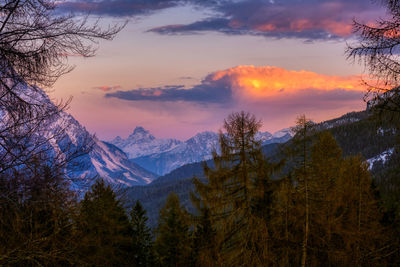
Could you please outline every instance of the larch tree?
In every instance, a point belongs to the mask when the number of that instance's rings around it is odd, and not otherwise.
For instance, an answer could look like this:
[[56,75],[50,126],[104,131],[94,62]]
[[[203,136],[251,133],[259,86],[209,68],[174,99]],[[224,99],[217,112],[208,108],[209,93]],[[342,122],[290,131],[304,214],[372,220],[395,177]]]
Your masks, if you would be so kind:
[[371,100],[373,105],[378,105],[379,108],[391,111],[400,112],[399,78],[400,70],[400,59],[398,55],[400,50],[400,2],[396,0],[382,0],[381,2],[386,9],[388,15],[383,18],[379,18],[373,23],[364,24],[354,20],[353,27],[355,33],[358,38],[356,42],[349,44],[346,51],[348,59],[355,61],[358,60],[365,68],[370,77],[364,81],[368,89],[365,98]]
[[[260,142],[256,140],[256,134],[261,126],[261,122],[253,115],[243,112],[233,113],[224,121],[224,130],[219,133],[220,155],[213,151],[214,170],[205,165],[206,183],[194,178],[196,191],[192,198],[198,207],[205,209],[209,212],[211,224],[216,233],[215,240],[216,257],[218,258],[215,264],[242,266],[265,266],[269,260],[269,236],[266,222],[268,211],[269,192],[263,190],[269,183],[269,167],[261,150]],[[265,209],[259,211],[261,203]]]
[[292,130],[295,134],[292,141],[292,145],[289,152],[296,166],[293,172],[294,178],[297,185],[296,188],[298,190],[301,197],[298,206],[302,203],[301,207],[304,211],[302,218],[304,223],[303,238],[301,248],[302,246],[301,267],[306,267],[308,259],[307,257],[309,244],[310,228],[310,216],[311,212],[310,201],[310,191],[312,191],[312,186],[310,178],[310,148],[312,143],[311,138],[314,131],[313,124],[305,115],[302,115],[297,118],[296,125]]
[[337,227],[340,227],[340,235],[343,242],[336,244],[347,251],[344,254],[344,264],[355,266],[377,265],[384,266],[387,262],[387,257],[398,250],[398,247],[394,246],[391,241],[393,237],[388,236],[389,232],[381,223],[383,214],[376,195],[372,186],[372,180],[366,163],[362,161],[360,157],[351,157],[346,159],[342,168],[342,176],[339,182],[341,193],[338,197],[337,201],[343,204],[337,215],[340,219],[337,223]]

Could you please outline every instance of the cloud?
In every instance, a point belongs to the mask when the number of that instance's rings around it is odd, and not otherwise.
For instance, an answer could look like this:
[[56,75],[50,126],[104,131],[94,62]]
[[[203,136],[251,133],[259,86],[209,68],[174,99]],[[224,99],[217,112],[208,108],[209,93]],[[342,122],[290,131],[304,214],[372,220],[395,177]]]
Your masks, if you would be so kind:
[[93,87],[93,89],[101,90],[102,91],[107,92],[119,89],[121,89],[121,86],[117,85],[115,86],[101,86]]
[[70,1],[60,2],[58,5],[59,10],[69,12],[77,12],[94,14],[99,15],[105,15],[117,17],[124,16],[131,16],[148,14],[158,10],[169,8],[177,5],[182,1],[166,0],[102,0],[98,1],[94,0],[83,0],[79,1]]
[[167,130],[171,136],[181,135],[187,137],[196,132],[206,129],[217,130],[225,118],[232,112],[243,110],[253,113],[264,122],[264,130],[274,131],[283,128],[294,125],[296,117],[300,114],[305,114],[316,122],[340,116],[347,112],[364,109],[366,104],[362,101],[364,90],[360,82],[361,76],[340,76],[326,75],[304,70],[294,71],[272,66],[238,66],[233,68],[212,72],[196,85],[189,88],[180,85],[151,88],[142,88],[125,91],[106,92],[103,105],[108,106],[113,110],[112,116],[107,113],[109,120],[115,123],[116,112],[133,114],[124,119],[124,125],[141,122],[146,125],[152,124],[164,134]]
[[210,74],[199,84],[187,89],[182,86],[169,86],[153,88],[142,88],[126,91],[120,91],[108,93],[105,96],[109,98],[116,98],[129,101],[181,102],[188,102],[204,104],[212,104],[229,105],[232,107],[239,105],[252,103],[256,105],[262,105],[266,103],[272,104],[297,106],[296,107],[312,105],[324,108],[324,105],[332,106],[362,98],[364,90],[360,82],[361,76],[337,76],[325,75],[303,70],[299,71],[292,71],[281,68],[270,66],[237,66],[237,67],[215,72]]
[[209,7],[214,10],[216,15],[190,24],[169,25],[153,28],[148,31],[163,34],[191,34],[206,31],[214,31],[229,34],[240,35],[247,34],[278,38],[298,38],[310,40],[323,39],[334,39],[346,37],[352,35],[352,22],[354,18],[365,20],[372,18],[376,18],[383,13],[379,6],[374,5],[368,1],[362,0],[306,0],[302,1],[296,0],[280,0],[273,1],[251,0],[246,0],[242,1],[224,1]]
[[168,101],[172,102],[181,101],[201,103],[219,103],[230,102],[231,98],[231,90],[228,84],[223,84],[223,81],[210,81],[206,78],[201,84],[189,89],[184,89],[184,86],[169,86],[153,88],[143,88],[126,91],[118,91],[113,93],[109,93],[104,96],[109,97],[113,97],[125,100],[134,101],[141,101],[145,100],[154,101]]
[[362,90],[360,82],[360,76],[337,76],[325,75],[303,70],[299,71],[292,71],[281,68],[270,66],[263,66],[259,67],[253,66],[238,66],[230,69],[215,72],[209,75],[206,79],[210,81],[218,81],[222,80],[230,84],[232,91],[236,98],[252,100],[263,100],[282,96],[287,97],[290,95],[297,94],[305,90],[313,89],[324,92],[339,89],[347,91],[358,91]]
[[104,15],[116,17],[123,17],[152,14],[157,11],[163,10],[168,8],[181,6],[189,4],[207,6],[214,6],[219,0],[78,0],[76,1],[66,1],[57,3],[60,11],[69,12],[89,13],[99,15]]
[[276,38],[297,38],[309,40],[315,40],[336,39],[350,36],[352,32],[352,22],[354,18],[360,19],[366,22],[373,23],[370,19],[376,19],[383,14],[383,10],[376,2],[363,0],[276,0],[272,1],[262,0],[243,0],[239,1],[223,0],[77,0],[67,1],[58,3],[59,10],[65,12],[78,12],[117,17],[124,17],[153,14],[164,9],[188,5],[200,7],[210,15],[208,18],[188,24],[168,25],[153,28],[148,31],[163,34],[193,34],[206,31],[212,31],[235,35],[258,35]]

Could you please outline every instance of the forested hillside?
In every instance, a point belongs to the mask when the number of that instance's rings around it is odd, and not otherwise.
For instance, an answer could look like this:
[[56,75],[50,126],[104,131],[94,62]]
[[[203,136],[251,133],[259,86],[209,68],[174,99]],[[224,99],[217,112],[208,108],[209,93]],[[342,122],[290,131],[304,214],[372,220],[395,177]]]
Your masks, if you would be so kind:
[[[343,151],[343,156],[352,156],[361,155],[364,160],[373,158],[385,151],[394,147],[396,140],[396,132],[390,125],[390,121],[383,124],[377,122],[376,118],[366,111],[348,113],[338,118],[323,122],[315,125],[316,133],[325,130],[329,131],[334,137]],[[158,216],[158,212],[167,198],[170,192],[174,192],[179,196],[182,203],[189,211],[193,212],[194,208],[190,200],[190,192],[194,190],[194,186],[192,182],[192,177],[204,178],[204,162],[202,163],[195,163],[186,165],[175,170],[168,174],[158,178],[147,186],[135,186],[127,189],[126,196],[130,204],[133,201],[139,200],[148,211],[149,223],[152,227],[156,226]],[[284,158],[283,154],[286,148],[291,146],[291,141],[284,144],[269,144],[262,147],[263,153],[272,161],[276,162]],[[378,160],[374,162],[371,171],[377,182],[382,181],[384,174],[393,168],[391,164],[394,160],[385,162]],[[282,168],[282,172],[289,170],[292,164],[289,160]],[[210,168],[214,167],[212,160],[205,162]]]

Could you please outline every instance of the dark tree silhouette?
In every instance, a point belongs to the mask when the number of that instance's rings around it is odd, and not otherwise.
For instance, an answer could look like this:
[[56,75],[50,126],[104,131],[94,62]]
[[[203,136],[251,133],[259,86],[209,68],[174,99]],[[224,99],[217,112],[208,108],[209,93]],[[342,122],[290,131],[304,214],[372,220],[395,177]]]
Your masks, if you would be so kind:
[[346,52],[348,60],[357,61],[365,67],[365,70],[371,75],[364,82],[368,89],[365,95],[365,100],[369,100],[371,104],[376,105],[380,109],[400,112],[400,92],[399,87],[400,59],[399,55],[400,49],[400,1],[396,0],[382,0],[381,2],[388,12],[386,18],[377,19],[374,25],[361,23],[355,20],[353,24],[354,31],[358,37],[358,41],[353,44],[349,44]]

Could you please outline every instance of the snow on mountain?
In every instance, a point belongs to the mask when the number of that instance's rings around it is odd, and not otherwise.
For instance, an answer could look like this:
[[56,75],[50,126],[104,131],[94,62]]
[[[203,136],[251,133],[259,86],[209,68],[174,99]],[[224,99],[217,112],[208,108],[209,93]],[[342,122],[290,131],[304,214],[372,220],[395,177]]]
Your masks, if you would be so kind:
[[[64,111],[56,112],[57,108],[42,89],[25,86],[25,88],[21,88],[21,93],[26,99],[29,95],[30,104],[38,102],[48,110],[58,114],[50,116],[38,126],[34,134],[30,135],[29,141],[25,141],[27,146],[29,145],[32,150],[32,155],[41,155],[45,161],[52,165],[67,161],[66,166],[62,165],[66,175],[83,185],[89,185],[94,179],[101,178],[110,184],[126,186],[141,185],[148,184],[158,176],[146,170],[129,160],[127,155],[121,150],[115,146],[99,140],[88,132],[74,117]],[[4,128],[7,118],[3,113],[2,119],[0,125]]]
[[177,168],[190,163],[199,162],[205,160],[210,159],[212,150],[217,147],[218,141],[218,134],[211,132],[203,132],[183,142],[169,150],[132,159],[132,161],[149,170],[157,174],[162,175],[167,173]]
[[149,155],[156,153],[162,153],[170,150],[181,144],[182,142],[178,140],[174,139],[157,139],[141,126],[136,127],[131,135],[129,135],[127,139],[122,139],[119,135],[113,140],[110,143],[122,149],[127,154],[129,158],[134,158],[141,157]]
[[103,179],[110,184],[126,186],[141,185],[147,184],[157,177],[156,175],[146,170],[129,160],[127,155],[121,150],[115,146],[99,140],[95,137],[89,134],[85,128],[69,114],[65,112],[61,112],[53,122],[49,126],[48,136],[50,136],[55,129],[60,128],[65,128],[65,134],[61,140],[57,140],[52,144],[55,149],[62,150],[66,150],[58,147],[67,144],[72,149],[85,145],[85,142],[90,144],[90,150],[88,154],[84,154],[73,160],[79,161],[78,168],[74,167],[72,171],[69,170],[70,176],[77,177],[88,180],[99,178]]
[[[131,160],[146,169],[159,175],[163,175],[175,169],[187,164],[201,161],[211,159],[213,148],[218,149],[218,134],[213,132],[208,131],[197,134],[193,137],[183,142],[175,139],[157,139],[142,127],[138,126],[126,140],[120,137],[116,137],[111,143],[118,147],[128,154]],[[292,137],[288,128],[272,134],[268,132],[257,133],[256,138],[261,141],[263,145],[273,143],[284,143]]]
[[281,138],[288,135],[291,136],[292,136],[292,132],[291,128],[286,128],[284,129],[283,129],[274,133],[272,136],[272,138]]
[[271,133],[267,132],[258,132],[255,136],[257,140],[261,141],[263,143],[267,141],[272,139],[273,137],[273,135]]
[[386,162],[390,157],[393,153],[394,152],[394,148],[387,149],[389,150],[384,151],[380,154],[367,160],[367,162],[369,165],[368,169],[371,170],[374,166],[374,164],[378,162],[382,162],[382,164],[385,164]]

